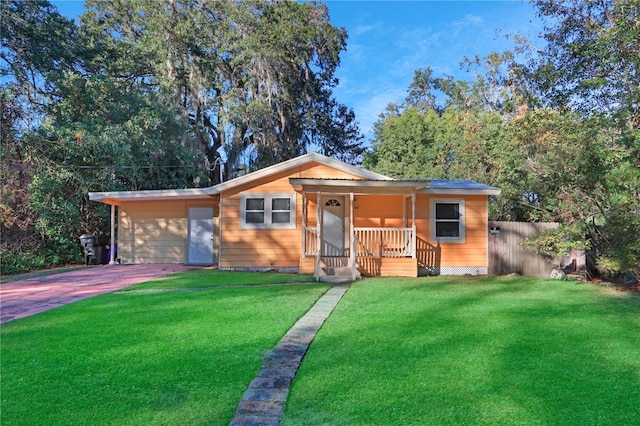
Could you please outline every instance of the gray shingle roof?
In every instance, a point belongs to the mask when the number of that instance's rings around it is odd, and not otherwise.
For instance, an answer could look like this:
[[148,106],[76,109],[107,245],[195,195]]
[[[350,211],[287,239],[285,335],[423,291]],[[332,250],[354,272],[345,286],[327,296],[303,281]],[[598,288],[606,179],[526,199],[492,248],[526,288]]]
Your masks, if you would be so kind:
[[431,180],[431,185],[429,186],[433,189],[463,189],[486,190],[492,190],[499,189],[494,187],[484,184],[469,180]]

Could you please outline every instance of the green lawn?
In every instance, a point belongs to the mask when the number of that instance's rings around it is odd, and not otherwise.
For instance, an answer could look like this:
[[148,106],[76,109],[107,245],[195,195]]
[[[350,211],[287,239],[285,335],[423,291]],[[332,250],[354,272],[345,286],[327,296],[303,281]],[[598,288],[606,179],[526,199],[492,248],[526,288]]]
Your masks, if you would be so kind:
[[[107,294],[3,325],[1,331],[1,425],[163,425],[228,424],[246,387],[260,370],[262,357],[329,287],[324,283],[275,287],[253,287],[191,291]],[[183,277],[193,277],[213,285],[236,285],[249,281],[253,284],[272,283],[274,274],[219,274],[215,271],[197,271],[139,286],[167,288],[167,281],[183,287],[197,287]]]
[[123,291],[150,289],[202,288],[225,286],[250,285],[278,284],[287,283],[311,283],[316,281],[313,275],[295,274],[287,274],[272,272],[246,272],[224,271],[205,269],[199,269],[177,274],[170,275],[161,279],[140,284],[124,289]]
[[[439,277],[414,279],[368,279],[355,282],[321,330],[305,358],[286,403],[283,424],[407,425],[444,424],[640,425],[640,299],[637,293],[620,294],[568,281],[550,281],[528,278],[461,278]],[[131,291],[103,295],[1,326],[1,425],[51,425],[84,424],[139,425],[228,424],[247,385],[259,371],[262,357],[329,287],[312,283],[257,287],[253,284],[312,280],[309,276],[220,272],[202,270],[175,275],[130,289],[183,289],[175,292]],[[206,287],[244,285],[240,288],[203,289]]]
[[368,279],[355,283],[320,331],[305,358],[286,403],[283,425],[342,425],[497,425],[640,425],[640,300],[637,293],[618,294],[570,281],[551,281],[529,278],[457,278],[440,277],[413,279]]

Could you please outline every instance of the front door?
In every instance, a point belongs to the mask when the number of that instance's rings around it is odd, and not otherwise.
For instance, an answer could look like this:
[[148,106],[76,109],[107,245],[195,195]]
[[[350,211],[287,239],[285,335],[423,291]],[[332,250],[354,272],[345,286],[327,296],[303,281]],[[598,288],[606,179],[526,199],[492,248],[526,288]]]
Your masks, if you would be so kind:
[[191,207],[188,214],[189,219],[188,253],[187,264],[198,264],[211,265],[213,262],[213,208],[207,207]]
[[322,247],[321,256],[345,256],[345,219],[344,212],[345,196],[333,197],[323,201],[322,224]]

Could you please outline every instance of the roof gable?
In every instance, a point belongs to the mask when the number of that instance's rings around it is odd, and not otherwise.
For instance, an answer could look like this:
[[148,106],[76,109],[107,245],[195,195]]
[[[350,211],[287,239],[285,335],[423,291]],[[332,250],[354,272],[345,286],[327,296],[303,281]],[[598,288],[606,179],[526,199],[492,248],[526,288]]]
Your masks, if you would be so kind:
[[[140,191],[90,192],[89,196],[90,200],[102,202],[109,204],[116,204],[123,201],[137,201],[191,199],[205,199],[217,196],[223,192],[232,190],[248,185],[256,184],[265,178],[314,163],[323,165],[370,182],[358,182],[358,179],[345,179],[353,181],[353,185],[361,187],[377,186],[382,187],[413,187],[422,193],[441,194],[500,195],[500,189],[472,181],[442,180],[408,180],[396,179],[333,159],[317,153],[310,153],[249,173],[243,176],[206,188],[175,189]],[[341,180],[321,179],[314,179],[326,185],[344,185],[344,183],[336,184]],[[310,179],[293,179],[298,185]]]
[[374,180],[392,181],[394,179],[390,177],[364,169],[333,159],[317,153],[309,153],[250,173],[245,175],[211,187],[215,193],[220,193],[226,191],[261,180],[268,176],[278,174],[288,170],[306,165],[315,162],[359,177],[363,179]]

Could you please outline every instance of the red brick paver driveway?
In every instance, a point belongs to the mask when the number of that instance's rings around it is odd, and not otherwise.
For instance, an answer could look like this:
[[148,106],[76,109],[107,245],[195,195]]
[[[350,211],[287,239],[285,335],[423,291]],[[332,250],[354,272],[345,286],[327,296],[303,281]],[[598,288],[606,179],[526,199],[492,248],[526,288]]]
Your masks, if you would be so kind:
[[134,265],[108,265],[89,268],[57,274],[0,284],[0,324],[16,319],[28,316],[80,300],[101,294],[118,290],[128,286],[175,273],[197,268],[174,264],[138,264]]

